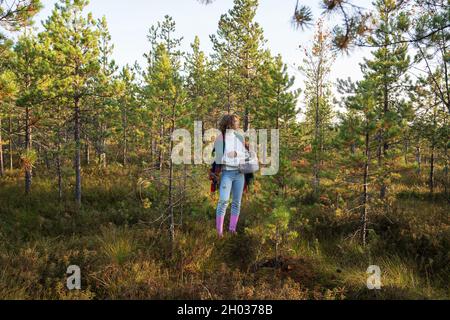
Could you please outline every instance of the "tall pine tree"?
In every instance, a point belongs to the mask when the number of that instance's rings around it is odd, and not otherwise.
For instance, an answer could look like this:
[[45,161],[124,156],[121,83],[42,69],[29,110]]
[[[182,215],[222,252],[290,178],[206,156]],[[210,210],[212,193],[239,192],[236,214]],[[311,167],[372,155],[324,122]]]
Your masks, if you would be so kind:
[[55,78],[53,82],[53,90],[57,90],[62,95],[67,98],[68,106],[72,111],[74,144],[75,198],[77,205],[81,206],[82,192],[81,157],[82,135],[82,125],[86,118],[89,111],[86,107],[88,98],[94,96],[92,81],[100,70],[99,59],[99,33],[96,28],[96,24],[91,14],[85,14],[84,9],[88,4],[88,0],[61,0],[55,7],[51,15],[44,24],[44,39],[48,42],[50,49],[48,58],[55,69]]

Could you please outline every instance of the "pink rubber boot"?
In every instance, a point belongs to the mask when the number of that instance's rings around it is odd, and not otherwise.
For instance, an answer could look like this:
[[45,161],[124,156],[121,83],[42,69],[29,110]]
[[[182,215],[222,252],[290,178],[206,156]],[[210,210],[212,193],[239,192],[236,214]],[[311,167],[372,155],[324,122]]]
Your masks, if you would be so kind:
[[216,216],[216,227],[219,238],[222,238],[223,236],[223,230],[224,220],[224,216]]
[[236,233],[237,224],[239,219],[239,215],[231,215],[230,222],[229,231],[232,233]]

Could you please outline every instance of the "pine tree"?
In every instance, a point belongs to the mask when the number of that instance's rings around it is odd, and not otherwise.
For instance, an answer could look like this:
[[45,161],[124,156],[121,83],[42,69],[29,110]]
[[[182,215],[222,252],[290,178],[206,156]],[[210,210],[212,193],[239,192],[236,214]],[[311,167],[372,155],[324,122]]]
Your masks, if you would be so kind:
[[[446,195],[448,191],[448,142],[449,130],[448,121],[449,115],[446,111],[446,105],[440,98],[435,87],[435,82],[429,77],[418,79],[414,92],[412,92],[413,98],[413,103],[416,110],[416,116],[412,124],[412,128],[415,140],[427,146],[429,151],[430,167],[427,182],[430,194],[435,193],[436,181],[436,169],[439,164],[439,160],[442,159],[442,166],[444,169],[444,176],[443,180],[444,192]],[[439,82],[443,81],[442,76],[438,72],[432,76]],[[419,150],[422,150],[421,145],[418,145]],[[421,154],[417,157],[420,160]],[[420,161],[418,164],[420,169]]]
[[113,54],[114,46],[111,42],[111,36],[109,31],[107,22],[105,16],[97,21],[97,29],[99,33],[98,41],[99,55],[99,61],[100,69],[94,81],[94,86],[92,98],[89,101],[93,110],[92,121],[86,123],[85,136],[85,162],[89,162],[89,139],[93,141],[98,158],[98,163],[106,167],[107,160],[106,139],[111,133],[110,125],[112,113],[112,109],[116,99],[115,84],[115,75],[118,69],[115,60],[111,58]]
[[186,84],[185,84],[188,97],[191,119],[195,121],[202,121],[203,125],[203,132],[208,125],[214,126],[216,119],[220,116],[214,102],[216,95],[213,77],[212,65],[205,54],[200,48],[200,41],[198,37],[195,37],[194,42],[191,44],[192,52],[186,56],[185,66],[186,78]]
[[12,117],[11,111],[6,110],[6,105],[9,105],[8,101],[12,98],[13,78],[8,70],[8,65],[12,56],[11,46],[12,42],[4,32],[6,30],[9,32],[19,31],[23,27],[29,26],[33,23],[32,19],[36,13],[40,10],[42,6],[39,0],[26,0],[24,1],[18,1],[8,2],[4,1],[0,2],[0,75],[1,79],[0,96],[1,97],[0,104],[0,176],[3,175],[4,169],[3,147],[2,126],[2,117],[5,116],[5,111],[7,111],[9,120],[9,151],[9,166],[12,171],[13,166]]
[[[348,156],[344,156],[344,160],[347,165],[352,167],[350,186],[357,186],[356,192],[361,192],[360,200],[360,226],[359,230],[361,242],[365,246],[367,242],[367,230],[369,213],[370,207],[369,188],[373,181],[373,175],[370,173],[372,169],[374,160],[373,152],[374,146],[377,142],[375,136],[378,125],[377,103],[374,93],[376,89],[376,85],[371,78],[367,76],[355,85],[348,82],[342,82],[339,91],[348,95],[344,99],[344,104],[348,115],[351,115],[352,122],[360,126],[352,128],[354,131],[351,137],[351,141],[362,141],[360,148],[355,149],[355,153]],[[346,130],[345,125],[340,130]],[[362,192],[359,190],[362,185]],[[360,180],[354,180],[355,177]]]
[[[350,1],[334,0],[320,0],[320,6],[324,9],[319,18],[320,20],[331,15],[338,17],[337,21],[332,29],[332,39],[334,47],[339,50],[347,53],[355,47],[379,46],[368,41],[372,34],[373,28],[373,20],[374,14],[372,8],[359,5]],[[388,45],[394,45],[400,43],[404,43],[411,44],[415,46],[419,44],[437,39],[436,35],[442,35],[450,29],[447,0],[427,0],[405,1],[396,1],[390,0],[390,6],[394,6],[396,11],[400,11],[407,12],[412,21],[411,25],[416,26],[416,32],[410,32],[410,28],[406,25],[402,30],[406,38],[400,41],[392,40]],[[301,4],[300,0],[296,1],[292,0],[294,10],[291,19],[293,27],[302,31],[314,25],[314,19],[312,9],[307,5]],[[211,4],[215,0],[196,0],[205,4]]]
[[32,169],[37,159],[37,154],[33,147],[33,131],[38,120],[42,101],[48,80],[45,74],[47,69],[47,63],[43,58],[42,49],[36,36],[25,31],[24,35],[20,36],[14,47],[14,57],[11,62],[11,69],[16,77],[15,81],[18,87],[15,105],[20,109],[20,113],[19,117],[23,120],[22,126],[24,135],[24,144],[23,151],[21,155],[21,163],[25,172],[25,193],[29,194],[31,190],[32,176]]
[[[1,26],[8,30],[12,30],[16,31],[23,27],[28,26],[32,22],[31,20],[39,11],[42,7],[41,0],[22,0],[20,1],[12,1],[14,2],[2,1],[0,3],[0,18]],[[4,39],[4,34],[0,34],[0,39]]]
[[[379,128],[377,136],[378,144],[377,157],[379,165],[380,191],[380,198],[384,200],[388,187],[387,183],[392,172],[392,163],[398,155],[397,140],[401,139],[401,132],[405,127],[408,106],[402,98],[402,94],[407,86],[409,80],[406,74],[410,64],[407,44],[400,42],[403,38],[402,32],[407,22],[406,13],[398,13],[395,1],[389,0],[378,0],[375,4],[377,12],[377,26],[373,34],[367,41],[380,48],[372,52],[372,59],[366,59],[361,70],[370,77],[375,86],[374,94],[376,95],[377,107],[379,115]],[[393,41],[401,43],[394,45],[389,45]]]
[[313,182],[314,194],[318,196],[320,185],[320,180],[321,164],[323,160],[327,134],[330,129],[331,122],[333,115],[331,105],[332,100],[331,87],[328,77],[331,71],[331,67],[335,58],[331,50],[331,40],[328,32],[324,30],[321,20],[317,26],[313,44],[311,51],[305,49],[305,57],[303,65],[300,69],[306,77],[305,83],[306,113],[306,122],[311,132],[311,143],[313,155]]
[[45,31],[42,37],[48,42],[51,49],[48,55],[49,62],[55,66],[56,77],[53,84],[53,89],[58,91],[67,98],[73,114],[74,153],[75,185],[75,198],[77,205],[81,205],[82,192],[81,161],[82,124],[86,116],[86,100],[94,95],[93,90],[92,80],[98,73],[100,69],[99,62],[99,34],[94,20],[91,14],[84,15],[83,11],[89,2],[85,0],[61,0],[55,7],[51,15],[44,24]]
[[[437,97],[444,105],[450,114],[450,65],[450,55],[448,50],[450,39],[450,14],[449,5],[447,0],[436,0],[432,1],[426,0],[417,0],[419,11],[419,16],[414,25],[415,33],[414,37],[421,40],[413,42],[413,46],[417,53],[415,58],[415,62],[424,64],[428,78],[433,84],[433,88]],[[433,65],[437,65],[440,71],[439,73],[434,72]],[[440,72],[443,76],[441,80],[437,76]]]
[[[364,143],[359,134],[357,128],[361,127],[361,119],[356,111],[352,109],[345,110],[345,103],[341,106],[346,112],[338,112],[337,116],[339,125],[338,129],[338,133],[334,142],[337,149],[344,147],[344,150],[348,150],[351,155],[355,155],[357,149],[361,147]],[[356,90],[355,85],[350,78],[345,80],[339,79],[337,81],[337,86],[341,94],[345,94],[348,92],[354,93]]]
[[[163,130],[159,136],[160,140],[158,141],[161,152],[165,151],[170,155],[174,146],[174,142],[172,138],[173,133],[182,119],[181,118],[185,110],[186,93],[183,86],[183,79],[180,74],[180,66],[176,60],[172,59],[164,43],[160,43],[157,47],[153,59],[151,72],[146,74],[146,80],[147,107],[157,115],[161,119],[159,124]],[[172,160],[169,156],[167,160],[158,165],[159,175],[159,183],[164,184],[161,178],[165,171],[166,167],[168,171],[168,183],[167,188],[168,192],[167,207],[170,237],[173,243],[175,236],[175,209],[176,205],[175,201],[176,177],[175,168]]]
[[261,128],[271,128],[287,130],[292,122],[296,120],[296,117],[299,112],[296,105],[300,90],[292,90],[296,78],[289,76],[287,69],[287,65],[283,63],[282,58],[279,54],[275,58],[268,60],[261,66],[260,76],[259,98],[258,102],[260,110],[254,117],[253,121],[255,125]]
[[[7,131],[3,128],[3,121],[7,116],[11,117],[11,106],[15,98],[17,87],[15,82],[14,75],[10,70],[2,70],[0,74],[0,177],[4,175],[5,169],[4,147],[5,142],[3,133]],[[9,150],[8,150],[11,160],[12,158],[11,143],[9,143]],[[11,136],[8,138],[11,139]]]
[[129,66],[125,66],[122,70],[117,80],[116,85],[117,102],[116,103],[120,120],[117,130],[120,135],[116,138],[121,141],[122,159],[122,163],[125,167],[129,160],[129,154],[130,150],[131,138],[134,137],[133,127],[137,122],[138,115],[137,110],[137,98],[136,100],[137,87],[135,81],[136,76],[133,70]]
[[151,47],[149,53],[144,55],[146,57],[148,65],[146,70],[143,74],[144,81],[144,85],[142,89],[142,94],[147,113],[147,118],[150,128],[150,134],[152,161],[159,170],[163,170],[166,160],[166,155],[168,151],[168,146],[167,133],[170,129],[166,118],[169,111],[164,109],[167,102],[164,97],[158,96],[159,92],[155,95],[155,90],[152,86],[153,77],[155,72],[156,64],[161,57],[162,52],[164,49],[168,57],[173,68],[178,70],[181,66],[181,61],[182,53],[179,49],[182,38],[175,37],[176,28],[176,24],[170,16],[165,16],[165,20],[150,28],[148,37]]
[[292,163],[297,157],[298,145],[298,136],[296,130],[296,118],[299,112],[297,108],[297,100],[301,90],[292,89],[295,79],[288,74],[287,67],[283,62],[280,55],[270,60],[268,60],[261,66],[260,71],[259,95],[258,100],[259,109],[253,118],[253,125],[259,128],[278,129],[280,138],[279,145],[279,151],[280,165],[278,174],[270,179],[273,186],[272,190],[277,194],[281,192],[280,196],[285,196],[285,192],[288,182],[289,177],[293,174]]
[[218,79],[220,79],[222,90],[221,96],[226,98],[226,111],[230,112],[234,112],[243,116],[243,122],[244,132],[249,129],[251,121],[251,114],[257,112],[258,106],[256,102],[258,97],[257,87],[259,74],[258,70],[267,55],[263,48],[265,42],[262,29],[257,22],[254,22],[258,5],[258,0],[234,0],[234,6],[227,14],[222,16],[219,22],[219,27],[216,35],[211,36],[215,53],[213,55],[214,63],[218,65]]

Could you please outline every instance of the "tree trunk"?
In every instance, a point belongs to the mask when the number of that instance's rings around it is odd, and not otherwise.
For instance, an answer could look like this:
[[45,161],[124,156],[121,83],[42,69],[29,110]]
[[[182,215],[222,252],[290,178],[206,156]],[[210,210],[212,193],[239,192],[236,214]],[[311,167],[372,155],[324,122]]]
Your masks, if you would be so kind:
[[[28,106],[25,109],[25,147],[27,155],[25,156],[27,157],[30,155],[32,142],[31,141],[30,112],[30,110]],[[31,192],[32,176],[32,164],[30,160],[31,159],[25,159],[27,163],[25,163],[25,194],[27,195]]]
[[377,147],[377,158],[378,166],[381,166],[382,162],[382,135],[381,131],[378,131],[376,139],[377,139],[378,146]]
[[[389,91],[387,75],[384,73],[383,82],[383,120],[386,121],[387,117],[386,117],[389,110]],[[386,133],[381,129],[380,139],[382,146],[382,153],[380,149],[379,164],[382,165],[383,159],[385,163],[386,162],[383,158],[387,158],[387,150],[389,149],[389,145],[387,140]],[[385,182],[385,177],[383,177],[381,186],[380,191],[380,199],[383,200],[386,196],[387,190],[387,186]],[[385,45],[386,52],[385,50],[385,59],[387,59],[386,53],[388,52]],[[385,41],[388,42],[387,35],[385,36]]]
[[150,163],[153,165],[155,163],[156,147],[156,143],[153,132],[153,129],[151,129],[150,132],[150,138],[149,136],[150,144]]
[[278,267],[279,264],[279,242],[280,244],[279,237],[279,229],[277,225],[276,229],[275,252],[275,262]]
[[[383,182],[380,189],[380,199],[382,200],[386,198],[387,190],[387,186],[384,181],[383,179]],[[384,177],[382,178],[384,179]]]
[[[448,176],[449,170],[449,159],[448,148],[449,144],[448,141],[443,141],[445,142],[444,153],[444,159],[445,163],[444,168],[444,193],[446,198],[450,203],[449,190],[448,186],[449,182]],[[448,114],[446,114],[444,120],[444,125],[447,129],[446,131],[447,137],[449,133],[448,128]],[[446,82],[447,88],[448,90],[448,78],[446,78]],[[450,103],[450,93],[448,92],[449,101]]]
[[88,166],[90,165],[90,151],[89,140],[87,136],[85,136],[84,143],[84,157],[85,165]]
[[[383,75],[383,120],[387,121],[386,120],[387,113],[389,112],[389,87],[387,75],[385,72]],[[382,129],[381,135],[381,139],[383,143],[383,156],[386,157],[389,146],[388,142],[385,136],[385,133]],[[389,36],[390,35],[386,34],[384,35],[385,39],[384,52],[384,58],[386,62],[388,58],[388,56],[387,58],[388,50],[387,45],[386,45],[389,41]]]
[[245,76],[247,89],[246,92],[245,110],[244,113],[244,132],[248,131],[250,127],[250,109],[249,104],[250,106],[250,101],[251,91],[250,93],[251,88],[250,69],[250,60],[248,52],[246,52],[245,55],[245,67],[246,71]]
[[[168,203],[169,208],[170,228],[170,237],[173,244],[175,239],[174,222],[174,217],[173,196],[173,173],[174,175],[173,163],[174,162],[170,161],[169,168],[169,205]],[[171,142],[170,144],[171,150],[173,147],[173,142]]]
[[12,123],[12,118],[10,114],[9,119],[9,125],[8,129],[9,141],[9,149],[8,147],[9,155],[9,165],[11,172],[13,169],[13,144]]
[[313,182],[314,194],[317,196],[319,192],[320,184],[320,157],[321,159],[320,152],[321,148],[320,143],[320,99],[321,98],[319,86],[317,86],[316,89],[315,117],[314,144],[314,154],[313,177]]
[[81,187],[81,149],[80,128],[81,126],[80,119],[79,98],[75,98],[74,105],[75,103],[74,114],[74,135],[75,145],[74,166],[76,179],[75,186],[75,200],[78,207],[82,206],[81,205],[82,190]]
[[[449,181],[448,177],[449,169],[449,159],[448,148],[449,144],[448,141],[444,141],[445,144],[444,149],[444,182],[443,180],[444,188],[444,194],[447,200],[450,202],[449,191],[448,185]],[[447,127],[446,133],[448,137],[449,132],[448,129],[448,114],[446,114],[444,118],[444,125],[446,129]],[[446,82],[447,88],[448,90],[448,78],[446,78]],[[449,98],[449,103],[450,101],[450,94],[448,91],[447,93]]]
[[62,201],[63,195],[62,177],[61,160],[61,136],[60,129],[58,129],[58,134],[57,153],[57,160],[56,158],[57,164],[57,170],[58,188],[58,192],[59,200]]
[[98,122],[98,126],[100,129],[100,136],[98,139],[97,143],[98,145],[96,149],[97,149],[97,153],[98,163],[101,167],[105,168],[106,166],[106,152],[105,139],[104,137],[106,129],[106,125],[100,121]]
[[[17,144],[15,144],[19,147],[19,151],[22,144],[22,136],[23,135],[19,134],[17,136]],[[21,125],[20,120],[21,119],[17,118],[17,130],[18,132],[20,127],[21,129]]]
[[450,199],[449,197],[448,182],[448,177],[449,169],[448,164],[449,160],[448,151],[448,143],[446,143],[445,146],[445,157],[444,176],[444,192],[446,196],[447,199]]
[[421,170],[421,150],[420,146],[417,146],[416,149],[416,156],[417,170],[417,174],[419,174],[420,176]]
[[47,153],[50,153],[46,150],[44,153],[44,159],[45,165],[47,170],[50,170],[51,165],[50,164],[49,154]]
[[[231,73],[230,66],[231,58],[232,57],[228,56],[227,63],[227,111],[229,115],[231,112],[232,103],[231,96],[232,92],[231,83]],[[229,54],[230,50],[230,44],[228,40],[227,42],[227,51]]]
[[3,150],[2,131],[2,119],[0,115],[0,176],[3,176],[4,174],[4,167]]
[[184,225],[183,224],[184,211],[186,204],[186,198],[187,180],[188,173],[187,170],[187,165],[183,165],[183,180],[182,193],[181,198],[182,196],[180,215],[180,226]]
[[[169,162],[169,198],[168,202],[170,225],[170,237],[172,245],[172,254],[173,252],[173,246],[175,242],[175,225],[174,216],[173,193],[173,189],[174,171],[173,162],[171,159]],[[175,102],[172,107],[171,131],[171,138],[175,128]],[[170,140],[170,149],[169,147],[170,152],[172,152],[174,145],[172,137]]]
[[408,158],[409,144],[407,139],[405,142],[405,151],[404,156],[405,164],[408,165]]
[[247,132],[249,128],[250,124],[250,114],[248,106],[245,107],[244,118],[244,132]]
[[435,157],[435,149],[434,142],[431,147],[430,164],[429,184],[430,195],[434,193],[434,183],[435,185],[434,177],[435,165],[434,167]]
[[360,228],[361,236],[361,242],[364,247],[366,244],[367,223],[368,205],[368,184],[369,170],[370,156],[369,135],[368,130],[366,127],[365,144],[365,159],[363,179],[363,197],[362,201],[363,201],[361,217],[361,230]]
[[122,163],[124,167],[127,165],[127,155],[128,143],[127,138],[128,140],[127,133],[127,126],[128,122],[126,110],[125,112],[124,110],[122,118],[123,134],[123,138]]
[[[379,166],[383,166],[383,161],[386,156],[388,146],[383,137],[383,131],[381,131],[380,134],[379,138],[380,144],[379,143],[377,158],[378,156],[378,164]],[[383,175],[380,188],[380,192],[379,196],[381,200],[384,200],[386,196],[387,191],[387,187],[385,182],[385,178]],[[384,175],[384,173],[381,174]]]
[[[447,64],[448,60],[446,57],[448,51],[446,47],[447,42],[445,41],[443,41],[444,46],[441,50],[443,57],[444,75],[445,85],[447,96],[447,100],[446,102],[444,98],[444,103],[447,107],[449,114],[450,112],[450,91],[449,84],[448,69]],[[444,36],[444,32],[442,30],[441,35]]]
[[[384,115],[383,113],[385,120],[386,118],[386,114],[387,114],[389,110],[388,89],[387,83],[385,83],[384,88],[384,111],[383,109]],[[389,145],[384,133],[383,131],[381,136],[383,143],[383,156],[386,156],[387,154],[387,150],[389,149]]]
[[163,169],[163,158],[164,130],[164,122],[161,115],[160,117],[159,126],[158,130],[159,129],[157,145],[156,144],[157,150],[157,159],[156,168],[160,171],[164,170]]

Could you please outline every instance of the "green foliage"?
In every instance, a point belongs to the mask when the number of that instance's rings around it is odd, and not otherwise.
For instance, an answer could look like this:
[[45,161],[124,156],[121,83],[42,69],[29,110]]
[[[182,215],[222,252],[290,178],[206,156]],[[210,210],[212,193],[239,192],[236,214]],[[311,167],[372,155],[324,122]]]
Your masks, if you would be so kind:
[[[282,57],[269,52],[261,27],[256,21],[258,0],[235,0],[233,8],[221,17],[216,34],[211,36],[212,52],[208,56],[196,36],[189,51],[183,53],[175,22],[169,15],[149,29],[145,66],[133,65],[117,66],[112,56],[114,47],[106,18],[97,19],[85,11],[88,0],[62,0],[57,3],[38,35],[27,26],[39,2],[23,1],[31,10],[2,27],[24,27],[17,39],[0,42],[0,148],[4,169],[0,178],[0,297],[34,299],[399,299],[448,298],[449,266],[448,199],[449,128],[448,97],[448,12],[435,1],[375,1],[373,13],[367,15],[357,11],[349,13],[347,24],[329,32],[320,20],[311,46],[306,48],[300,70],[305,76],[302,97]],[[214,228],[216,196],[210,194],[206,166],[175,165],[171,162],[172,132],[180,127],[192,131],[196,120],[203,121],[203,131],[216,126],[222,113],[238,112],[245,128],[280,129],[280,166],[277,176],[258,176],[244,199],[237,233],[218,240]],[[348,48],[357,41],[374,48],[362,65],[363,78],[357,82],[338,80],[338,88],[343,98],[339,110],[332,94],[333,81],[327,78],[338,58],[332,47]],[[83,265],[83,290],[71,293],[64,287],[67,265]],[[376,292],[366,290],[367,265],[377,264],[382,267],[384,288]],[[298,4],[294,23],[302,27],[312,22],[311,12]],[[351,8],[348,2],[323,1],[324,10],[341,14]],[[24,179],[33,186],[25,198],[17,181]],[[419,66],[426,68],[414,84],[408,76]],[[83,203],[73,203],[73,188],[80,195],[83,187]],[[306,108],[301,119],[298,105],[300,97]],[[420,5],[414,13],[406,10],[411,3]],[[411,44],[411,25],[419,39]],[[4,3],[0,4],[0,19],[6,11]],[[415,60],[409,59],[410,48],[415,49]]]
[[219,23],[219,27],[216,35],[211,36],[214,50],[213,61],[216,66],[216,78],[219,82],[219,96],[222,100],[217,105],[225,112],[235,112],[243,118],[244,130],[248,130],[251,120],[251,116],[260,112],[259,105],[257,104],[258,80],[260,75],[259,68],[268,55],[263,46],[265,42],[262,29],[258,23],[254,21],[258,4],[258,0],[236,0],[232,9],[226,14],[221,16]]
[[[3,1],[0,4],[0,19],[2,22],[2,26],[6,29],[16,31],[20,28],[31,24],[33,16],[42,8],[41,0],[24,0],[26,1],[21,1],[10,3]],[[1,38],[5,37],[2,33]]]
[[34,150],[27,150],[22,153],[20,157],[22,167],[27,170],[31,170],[38,159],[38,155],[36,151]]

